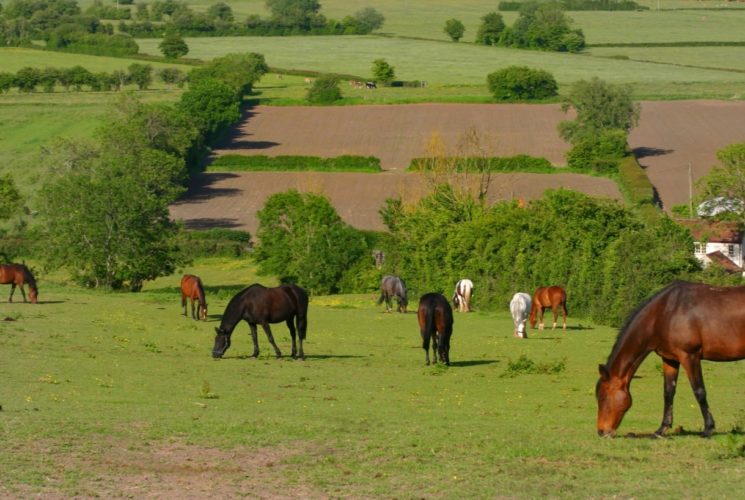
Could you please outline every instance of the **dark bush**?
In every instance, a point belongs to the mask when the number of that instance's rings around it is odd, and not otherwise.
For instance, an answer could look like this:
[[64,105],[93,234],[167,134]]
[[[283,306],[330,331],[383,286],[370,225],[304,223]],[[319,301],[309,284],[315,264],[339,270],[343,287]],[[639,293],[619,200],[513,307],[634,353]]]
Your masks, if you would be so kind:
[[[454,165],[457,171],[463,171],[514,172],[551,173],[556,172],[556,168],[545,158],[532,157],[528,155],[517,155],[512,157],[465,158],[456,158],[448,159],[449,163]],[[427,171],[434,163],[432,158],[413,158],[408,168],[409,171]]]
[[339,87],[339,81],[335,76],[327,75],[323,75],[316,79],[315,79],[310,89],[307,91],[306,100],[314,104],[330,104],[342,98],[341,91]]
[[380,161],[377,157],[367,157],[347,155],[329,158],[324,158],[308,156],[289,156],[283,155],[271,157],[262,155],[253,155],[249,156],[239,155],[223,155],[215,159],[207,169],[214,171],[339,171],[362,172],[381,172]]
[[625,131],[618,129],[607,129],[585,137],[575,142],[574,146],[566,155],[568,165],[573,168],[593,170],[603,173],[609,173],[617,171],[618,161],[627,155],[627,140]]
[[519,66],[511,66],[487,75],[487,85],[496,100],[505,101],[538,100],[558,96],[558,86],[553,76],[546,71]]

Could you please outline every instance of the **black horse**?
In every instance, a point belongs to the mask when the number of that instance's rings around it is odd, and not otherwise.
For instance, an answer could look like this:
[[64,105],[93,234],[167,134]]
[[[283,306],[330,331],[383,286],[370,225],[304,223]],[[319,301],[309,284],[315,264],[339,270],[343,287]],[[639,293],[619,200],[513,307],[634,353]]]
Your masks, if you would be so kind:
[[405,313],[408,305],[407,292],[406,286],[402,279],[396,276],[384,276],[381,281],[381,295],[378,301],[378,305],[385,301],[386,305],[386,312],[390,312],[392,309],[391,301],[394,296],[397,298],[398,306],[397,310],[400,312]]
[[[216,336],[212,353],[214,358],[220,358],[231,345],[230,338],[237,324],[243,319],[248,322],[251,332],[254,349],[252,356],[257,357],[259,353],[257,334],[257,324],[261,325],[274,349],[277,358],[281,358],[281,353],[274,340],[269,324],[286,321],[292,340],[292,357],[304,359],[303,342],[306,336],[307,323],[308,296],[305,290],[295,285],[284,285],[273,288],[267,288],[259,284],[253,284],[243,290],[233,297],[226,308],[221,321],[220,327],[216,328]],[[296,348],[296,328],[299,335],[299,349]]]
[[417,313],[420,330],[426,357],[426,365],[430,364],[429,352],[430,338],[432,339],[432,346],[434,362],[437,363],[438,354],[441,362],[449,366],[449,359],[450,339],[452,334],[454,321],[452,309],[446,297],[438,293],[428,293],[421,297]]

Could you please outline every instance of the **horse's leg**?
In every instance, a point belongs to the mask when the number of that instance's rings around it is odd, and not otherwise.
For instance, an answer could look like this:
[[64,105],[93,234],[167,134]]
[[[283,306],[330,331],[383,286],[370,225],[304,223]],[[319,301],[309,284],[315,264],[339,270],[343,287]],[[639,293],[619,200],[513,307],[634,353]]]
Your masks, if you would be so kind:
[[437,364],[438,356],[439,356],[438,343],[438,334],[436,330],[431,334],[432,340],[432,346],[434,363]]
[[268,322],[261,322],[262,328],[263,328],[270,343],[273,347],[275,351],[276,358],[281,358],[281,353],[277,346],[275,342]]
[[704,429],[702,433],[702,437],[710,437],[715,427],[715,423],[710,411],[707,400],[701,365],[701,361],[699,356],[690,356],[681,361],[686,371],[695,397],[699,405],[704,421]]
[[306,336],[307,330],[307,317],[303,316],[304,317],[297,316],[297,325],[299,346],[299,350],[298,355],[301,360],[304,360],[303,342]]
[[15,289],[16,286],[15,283],[11,283],[11,290],[8,302],[11,303],[12,303],[12,299]]
[[558,313],[558,305],[556,306],[552,306],[553,319],[552,330],[556,330],[555,329],[557,325]]
[[[429,348],[430,340],[429,336],[424,329],[420,331],[423,341],[423,342],[422,346],[425,351],[425,353],[426,365],[430,365]],[[436,362],[436,357],[435,360]]]
[[253,352],[252,357],[256,358],[259,354],[257,327],[255,323],[249,323],[249,325],[251,333],[252,340],[254,348]]
[[187,312],[187,302],[186,297],[182,292],[182,305],[184,312],[184,316],[187,317],[188,317]]
[[195,301],[193,297],[189,300],[191,300],[191,311],[192,319],[195,320],[197,319],[195,313]]
[[544,330],[544,313],[545,309],[543,306],[539,306],[540,315],[539,318],[539,330]]
[[294,323],[294,316],[286,321],[286,323],[290,332],[292,343],[292,347],[291,356],[294,360],[297,354],[296,343],[296,329]]
[[386,304],[386,312],[390,313],[391,311],[392,313],[392,298],[390,295],[386,294],[385,300]]
[[565,301],[561,303],[562,308],[563,322],[563,330],[566,330],[567,309],[566,306]]
[[671,428],[673,420],[673,402],[676,390],[677,380],[679,372],[679,362],[675,360],[663,359],[664,387],[664,409],[662,423],[654,435],[662,436],[667,430]]

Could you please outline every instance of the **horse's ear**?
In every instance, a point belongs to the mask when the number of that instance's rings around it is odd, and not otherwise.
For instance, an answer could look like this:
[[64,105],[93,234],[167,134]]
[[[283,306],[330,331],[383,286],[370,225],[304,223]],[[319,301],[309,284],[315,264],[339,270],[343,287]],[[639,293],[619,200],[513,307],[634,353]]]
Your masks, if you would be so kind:
[[600,376],[603,381],[607,381],[610,377],[610,375],[606,366],[602,364],[599,364],[598,367]]

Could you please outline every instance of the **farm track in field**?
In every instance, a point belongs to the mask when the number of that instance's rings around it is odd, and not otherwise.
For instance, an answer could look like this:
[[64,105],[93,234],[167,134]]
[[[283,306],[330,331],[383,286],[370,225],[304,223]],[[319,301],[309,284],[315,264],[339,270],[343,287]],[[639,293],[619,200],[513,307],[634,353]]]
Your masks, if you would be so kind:
[[[409,201],[420,198],[427,188],[427,181],[419,175],[404,172],[412,158],[426,155],[427,143],[434,137],[439,137],[450,153],[456,151],[459,138],[470,128],[476,130],[486,154],[494,156],[525,154],[542,157],[560,165],[569,146],[557,134],[555,125],[567,118],[558,105],[493,105],[417,104],[392,106],[303,107],[280,107],[258,106],[247,110],[244,121],[236,127],[229,140],[216,154],[337,156],[347,154],[377,156],[386,172],[379,174],[296,172],[265,172],[207,173],[197,178],[186,196],[172,207],[172,214],[192,228],[231,227],[255,232],[257,225],[255,214],[269,195],[292,188],[326,194],[346,222],[363,229],[383,229],[378,211],[386,198],[400,196]],[[716,162],[716,151],[729,144],[745,140],[745,103],[717,101],[643,102],[640,124],[630,135],[630,144],[649,176],[666,208],[686,202],[688,195],[688,163],[691,162],[694,180],[707,173]],[[610,179],[573,174],[512,174],[494,174],[489,194],[490,201],[518,198],[529,200],[540,197],[545,189],[563,187],[596,196],[620,198],[620,191]]]

